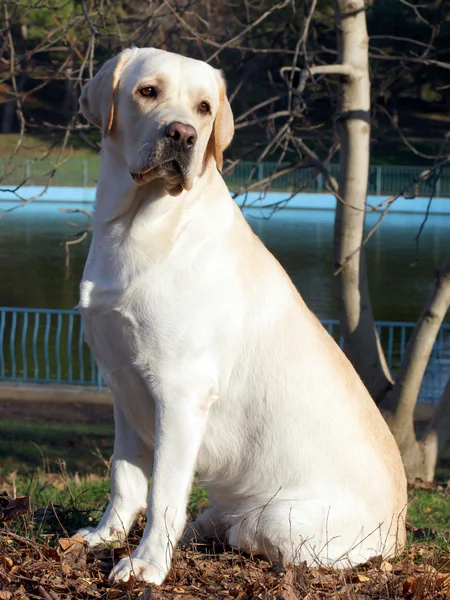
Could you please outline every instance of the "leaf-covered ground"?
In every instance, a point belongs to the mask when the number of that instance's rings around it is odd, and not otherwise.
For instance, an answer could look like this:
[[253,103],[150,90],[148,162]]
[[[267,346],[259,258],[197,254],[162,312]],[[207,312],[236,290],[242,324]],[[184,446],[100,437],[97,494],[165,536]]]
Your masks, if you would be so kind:
[[[263,560],[242,555],[222,546],[211,544],[189,549],[177,549],[172,569],[164,586],[150,590],[138,583],[122,587],[110,585],[106,579],[114,563],[138,544],[144,522],[138,522],[127,547],[93,554],[81,543],[74,543],[68,539],[81,526],[97,522],[107,502],[109,490],[108,471],[113,439],[112,407],[78,406],[2,403],[0,407],[0,600],[64,600],[149,598],[182,600],[236,598],[240,600],[274,599],[285,600],[303,599],[308,600],[439,600],[450,597],[450,491],[446,485],[435,487],[418,485],[410,490],[408,517],[410,522],[409,547],[402,556],[386,562],[379,560],[352,570],[340,572],[300,567],[283,571]],[[194,486],[189,507],[194,516],[207,506],[208,499],[205,490]]]
[[[82,478],[70,478],[61,468],[61,473],[39,473],[33,482],[28,482],[29,495],[19,495],[27,485],[25,480],[13,476],[0,478],[0,490],[5,489],[0,498],[0,600],[24,600],[29,599],[62,600],[151,598],[184,600],[234,598],[240,600],[272,599],[287,600],[301,599],[308,600],[361,600],[378,599],[433,600],[450,599],[450,545],[449,541],[450,495],[446,486],[432,489],[416,487],[410,491],[410,516],[414,524],[409,525],[409,545],[404,555],[385,562],[378,558],[357,568],[339,572],[328,569],[299,567],[282,569],[264,560],[243,555],[213,542],[188,549],[178,549],[168,578],[163,586],[150,588],[137,582],[121,586],[108,584],[107,577],[114,563],[132,550],[139,540],[143,525],[142,518],[136,525],[126,547],[91,553],[84,544],[69,537],[82,524],[97,520],[107,496],[107,481],[98,475]],[[196,488],[191,498],[191,510],[195,514],[207,503],[204,491]]]

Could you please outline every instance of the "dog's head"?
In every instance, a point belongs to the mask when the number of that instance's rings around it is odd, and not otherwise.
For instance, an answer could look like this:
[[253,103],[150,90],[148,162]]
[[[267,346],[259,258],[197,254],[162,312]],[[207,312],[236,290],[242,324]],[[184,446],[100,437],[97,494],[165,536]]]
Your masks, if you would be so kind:
[[224,80],[220,72],[203,62],[152,48],[140,49],[132,48],[125,51],[105,63],[92,80],[84,86],[80,100],[81,111],[88,120],[100,127],[104,138],[110,137],[116,150],[123,154],[131,176],[137,185],[145,184],[155,179],[162,179],[168,192],[173,195],[192,187],[194,177],[201,174],[210,158],[214,158],[220,170],[222,166],[222,153],[231,141],[234,131],[233,117],[230,105],[226,96]]

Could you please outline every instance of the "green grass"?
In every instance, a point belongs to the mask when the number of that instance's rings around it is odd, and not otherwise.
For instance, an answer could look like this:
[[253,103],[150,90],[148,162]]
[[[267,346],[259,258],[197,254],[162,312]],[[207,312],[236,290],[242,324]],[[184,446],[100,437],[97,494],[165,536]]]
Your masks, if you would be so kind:
[[9,185],[17,185],[25,181],[29,185],[82,186],[96,186],[100,160],[99,152],[85,144],[77,145],[75,138],[71,139],[67,147],[62,150],[62,139],[60,135],[52,134],[46,136],[24,135],[17,152],[12,157],[18,138],[18,134],[1,134],[0,139],[0,170],[2,186]]
[[19,421],[1,420],[0,425],[0,472],[7,473],[16,471],[23,473],[31,473],[39,468],[45,472],[56,472],[58,460],[63,460],[68,473],[78,472],[81,477],[93,473],[98,474],[104,472],[105,467],[104,460],[108,460],[112,453],[113,447],[113,425],[52,422]]
[[[109,488],[108,473],[109,463],[113,448],[113,425],[95,424],[1,420],[0,425],[0,495],[4,490],[10,495],[29,495],[34,509],[50,508],[47,516],[53,511],[59,516],[49,520],[51,526],[61,528],[61,523],[69,530],[73,530],[89,521],[96,522],[108,501]],[[409,493],[408,521],[419,531],[409,533],[411,540],[431,543],[444,552],[450,553],[450,491],[434,491],[427,489],[413,488]],[[189,503],[189,508],[194,517],[209,504],[207,492],[194,483]]]
[[[25,135],[18,151],[11,159],[18,138],[17,134],[1,134],[0,139],[0,185],[5,186],[16,186],[20,184],[43,186],[50,185],[57,186],[96,187],[100,161],[99,152],[93,148],[71,139],[68,147],[61,151],[61,138],[55,135],[43,136]],[[389,165],[426,166],[429,161],[415,155],[403,144],[385,142],[381,139],[374,139],[371,148],[371,165]],[[249,169],[225,178],[228,184],[233,190],[246,186]],[[272,187],[278,191],[288,191],[299,185],[292,182],[290,176],[284,176],[275,180]],[[439,143],[424,139],[416,144],[421,151],[433,156],[438,150]],[[410,176],[399,176],[394,192],[410,181]],[[305,179],[301,185],[307,185],[311,177],[303,173]],[[277,157],[269,157],[270,161]],[[334,162],[338,162],[337,155]]]
[[[0,478],[0,495],[4,490],[11,495],[29,495],[36,522],[43,532],[56,530],[60,533],[71,533],[81,526],[97,523],[108,502],[110,489],[108,476],[94,475],[82,477],[68,474],[62,462],[60,472],[47,473],[39,469],[32,474],[25,475],[13,473]],[[414,489],[409,492],[408,522],[415,528],[409,533],[409,543],[422,544],[428,548],[432,545],[434,553],[446,555],[450,553],[450,494],[428,490]],[[188,506],[193,518],[209,505],[207,492],[194,483]]]
[[14,157],[8,166],[5,158],[0,156],[0,172],[4,172],[1,182],[2,186],[11,185],[17,185],[23,182],[27,185],[33,185],[44,186],[48,185],[59,186],[96,187],[100,161],[99,155],[82,156],[74,155],[65,157],[64,162],[59,163],[57,156],[37,158],[32,159],[20,156]]
[[450,497],[449,493],[442,493],[431,490],[421,489],[416,488],[409,491],[408,517],[409,521],[416,527],[423,529],[429,529],[445,536],[450,536]]
[[[81,526],[98,520],[108,501],[109,489],[108,468],[113,449],[113,425],[54,422],[1,420],[0,425],[0,494],[5,491],[11,496],[29,495],[33,510],[40,510],[39,514],[44,514],[42,509],[48,509],[45,513],[45,521],[51,527],[63,528],[72,531]],[[188,508],[195,517],[208,503],[207,491],[194,485]]]
[[[55,158],[61,154],[65,157],[70,156],[94,156],[98,154],[93,148],[80,140],[76,137],[72,137],[66,147],[61,151],[64,136],[56,132],[52,132],[44,135],[26,134],[19,141],[19,134],[15,133],[5,134],[0,134],[0,157],[6,159],[14,152],[21,157],[32,159],[45,153],[51,152],[51,156]],[[99,139],[97,135],[92,135],[92,143]],[[16,153],[18,141],[19,143],[18,149]]]

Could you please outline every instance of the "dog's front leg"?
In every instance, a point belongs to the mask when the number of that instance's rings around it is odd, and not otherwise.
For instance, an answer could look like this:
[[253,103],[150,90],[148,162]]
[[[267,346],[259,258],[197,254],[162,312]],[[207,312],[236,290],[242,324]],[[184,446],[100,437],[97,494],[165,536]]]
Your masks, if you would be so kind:
[[122,543],[128,534],[138,512],[147,507],[148,493],[148,482],[152,466],[153,452],[140,438],[138,434],[128,423],[116,398],[114,404],[115,432],[114,452],[111,473],[111,497],[107,508],[97,527],[87,527],[77,532],[93,547],[117,542]]
[[170,568],[173,551],[182,535],[186,521],[186,509],[196,463],[197,455],[203,438],[210,405],[213,398],[210,385],[197,387],[195,391],[182,393],[181,386],[176,389],[171,385],[169,391],[166,387],[157,402],[156,411],[156,442],[150,499],[147,516],[147,524],[141,541],[131,557],[122,559],[112,571],[110,577],[110,581],[127,581],[130,577],[151,583],[160,584],[164,581]]

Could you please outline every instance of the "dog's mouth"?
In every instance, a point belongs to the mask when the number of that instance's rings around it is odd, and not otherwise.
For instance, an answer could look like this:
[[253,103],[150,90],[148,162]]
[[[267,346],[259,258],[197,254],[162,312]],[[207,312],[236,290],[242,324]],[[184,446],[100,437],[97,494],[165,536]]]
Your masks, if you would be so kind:
[[179,195],[182,191],[191,189],[192,183],[189,173],[189,160],[183,159],[184,157],[172,157],[163,161],[150,160],[149,166],[143,169],[130,172],[133,181],[138,185],[143,185],[157,179],[162,179],[168,193],[174,196]]
[[157,165],[153,165],[145,169],[139,171],[129,172],[133,180],[138,183],[145,182],[155,178],[155,174],[160,177],[162,174],[169,173],[175,175],[182,176],[182,170],[180,164],[175,160],[171,160]]

